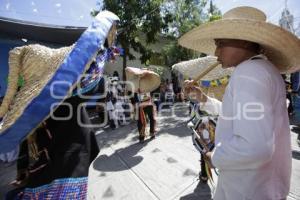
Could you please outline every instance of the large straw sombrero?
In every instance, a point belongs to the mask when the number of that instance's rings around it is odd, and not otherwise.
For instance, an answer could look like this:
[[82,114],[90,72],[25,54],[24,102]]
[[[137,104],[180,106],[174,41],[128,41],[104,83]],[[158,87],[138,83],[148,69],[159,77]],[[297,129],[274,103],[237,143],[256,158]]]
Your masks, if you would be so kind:
[[[85,31],[74,45],[58,49],[53,49],[39,45],[31,45],[15,48],[9,52],[9,73],[7,90],[0,108],[0,153],[9,151],[15,148],[23,138],[34,130],[43,121],[49,117],[50,112],[53,112],[61,103],[65,98],[72,95],[72,91],[76,91],[76,96],[82,90],[81,86],[86,84],[87,88],[93,85],[98,76],[94,73],[101,73],[101,67],[91,69],[92,63],[103,49],[104,44],[106,39],[111,40],[112,31],[116,31],[114,23],[120,19],[114,14],[108,11],[104,11],[99,13],[90,27]],[[22,77],[24,84],[21,88],[17,88],[18,77]],[[86,73],[91,73],[91,79],[81,76]]]
[[[228,68],[224,69],[220,66],[222,65],[218,65],[208,72],[198,80],[203,92],[212,97],[222,100],[223,95],[226,87],[228,83],[228,79],[231,75],[234,69],[235,68]],[[206,56],[208,57],[203,57],[186,61],[181,62],[173,65],[171,69],[177,71],[184,76],[196,80],[202,74],[211,66],[217,64],[217,58],[213,56]]]
[[[190,78],[194,80],[201,74],[210,66],[217,62],[217,57],[213,56],[206,56],[208,57],[203,57],[186,61],[183,61],[173,65],[171,70],[175,70],[179,72],[185,76]],[[210,71],[204,76],[200,79],[206,81],[207,80],[209,81],[222,78],[222,77],[229,76],[233,73],[233,68],[226,68],[224,69],[220,66],[222,65],[218,65]]]
[[179,44],[183,46],[206,54],[213,55],[216,47],[215,44],[214,39],[236,39],[250,41],[260,44],[264,51],[264,53],[273,64],[276,65],[281,72],[286,72],[289,68],[294,67],[300,68],[300,59],[299,55],[300,49],[300,40],[293,34],[276,25],[266,22],[266,15],[261,11],[255,8],[249,7],[237,7],[225,13],[222,19],[204,24],[188,32],[179,39]]
[[152,71],[146,69],[142,69],[131,67],[126,67],[125,71],[126,75],[126,80],[130,83],[128,84],[127,85],[127,89],[130,91],[134,92],[138,92],[139,89],[140,91],[141,92],[151,92],[158,88],[161,82],[160,77],[158,74]]

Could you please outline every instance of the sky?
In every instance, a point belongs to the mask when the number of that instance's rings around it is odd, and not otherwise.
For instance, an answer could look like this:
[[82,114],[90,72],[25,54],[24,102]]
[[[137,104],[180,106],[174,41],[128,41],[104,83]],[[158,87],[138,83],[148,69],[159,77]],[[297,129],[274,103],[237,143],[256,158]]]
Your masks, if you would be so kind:
[[90,14],[91,10],[99,7],[96,2],[96,0],[0,0],[0,17],[4,17],[16,19],[20,19],[25,21],[29,21],[42,23],[66,26],[71,26],[88,27],[92,20],[92,18]]
[[[89,15],[91,10],[100,7],[96,0],[0,0],[0,17],[5,17],[43,23],[70,26],[88,26],[93,18]],[[252,6],[262,10],[266,13],[268,21],[277,25],[282,11],[285,6],[285,1],[287,1],[287,7],[294,16],[294,27],[296,28],[300,22],[300,0],[212,0],[223,13],[236,6]]]
[[[217,7],[221,10],[222,14],[234,7],[241,6],[251,6],[257,8],[261,10],[265,13],[267,17],[267,21],[278,25],[278,22],[281,16],[281,12],[285,7],[285,2],[286,0],[213,0],[213,3],[215,3]],[[287,8],[288,8],[291,13],[294,17],[294,27],[298,26],[300,22],[300,0],[287,0]]]

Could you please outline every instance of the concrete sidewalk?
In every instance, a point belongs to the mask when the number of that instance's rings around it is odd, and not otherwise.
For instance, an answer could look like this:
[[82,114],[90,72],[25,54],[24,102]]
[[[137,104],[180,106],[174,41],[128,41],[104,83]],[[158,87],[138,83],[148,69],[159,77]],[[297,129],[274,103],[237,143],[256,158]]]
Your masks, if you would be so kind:
[[[93,163],[90,167],[90,171],[88,187],[88,199],[134,199],[142,200],[163,199],[200,199],[207,200],[211,199],[212,188],[205,184],[199,184],[198,175],[200,169],[199,154],[193,146],[189,130],[186,126],[187,114],[182,112],[188,108],[179,108],[176,113],[177,117],[172,118],[168,117],[158,117],[158,123],[159,131],[156,139],[152,140],[147,139],[143,144],[138,143],[138,135],[137,126],[135,122],[113,131],[102,131],[97,136],[101,149],[97,159]],[[170,116],[166,112],[164,116]]]
[[300,127],[298,126],[291,126],[291,133],[292,151],[292,170],[291,185],[290,192],[288,200],[300,200],[300,150],[299,145],[297,142],[297,137],[299,133],[300,135]]
[[[214,191],[214,186],[199,183],[198,174],[200,170],[199,154],[193,146],[189,130],[186,126],[186,120],[188,120],[187,107],[180,107],[175,110],[175,117],[168,117],[171,113],[165,113],[158,118],[158,123],[159,131],[156,139],[152,140],[148,140],[143,144],[138,143],[138,133],[136,123],[133,123],[115,130],[110,130],[100,131],[97,136],[101,150],[100,153],[90,167],[90,171],[88,187],[88,199],[112,199],[116,200],[120,199],[139,200],[157,199],[166,200],[172,199],[191,200],[197,199],[206,200],[211,199]],[[298,145],[296,143],[296,133],[292,132],[293,154],[293,169],[291,190],[289,200],[300,200],[300,153]],[[218,180],[214,176],[215,182]]]

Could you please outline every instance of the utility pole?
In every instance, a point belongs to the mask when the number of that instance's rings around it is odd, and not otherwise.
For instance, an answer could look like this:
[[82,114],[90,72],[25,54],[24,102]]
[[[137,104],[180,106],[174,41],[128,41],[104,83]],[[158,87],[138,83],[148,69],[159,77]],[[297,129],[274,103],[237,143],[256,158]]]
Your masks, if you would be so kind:
[[289,12],[287,5],[288,1],[286,0],[285,1],[285,7],[283,11],[282,10],[282,15],[279,21],[280,26],[285,29],[293,33],[294,35],[295,33],[295,31],[293,25],[294,19],[293,15]]
[[285,0],[285,9],[287,9],[287,0]]

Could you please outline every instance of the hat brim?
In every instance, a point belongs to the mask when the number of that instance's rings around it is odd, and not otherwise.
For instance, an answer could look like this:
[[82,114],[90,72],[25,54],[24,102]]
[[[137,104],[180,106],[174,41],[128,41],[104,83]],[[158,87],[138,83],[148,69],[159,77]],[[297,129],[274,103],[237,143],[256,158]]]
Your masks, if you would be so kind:
[[[209,96],[217,99],[221,101],[227,85],[228,78],[232,73],[234,69],[235,68],[228,68],[224,69],[219,65],[213,69],[200,79],[200,88],[201,86],[203,92]],[[185,76],[190,78],[194,80],[208,68],[212,65],[217,62],[217,58],[213,56],[206,56],[208,57],[204,57],[190,60],[181,62],[176,64],[172,66],[172,69],[177,71]],[[211,84],[210,86],[210,81],[216,81],[216,83],[219,83],[219,79],[223,79],[227,82],[212,86]]]
[[[52,71],[52,74],[47,75],[48,79],[44,80],[43,83],[37,82],[38,89],[34,91],[26,91],[29,92],[34,92],[33,98],[32,98],[25,102],[19,102],[15,100],[15,105],[12,105],[12,109],[7,113],[2,122],[2,128],[0,124],[0,152],[7,152],[12,150],[33,130],[43,121],[48,118],[50,113],[58,107],[61,103],[71,92],[75,87],[82,74],[84,74],[97,54],[99,50],[104,44],[107,35],[114,21],[118,20],[118,17],[113,14],[112,16],[100,15],[102,16],[96,18],[93,22],[81,36],[75,44],[71,51],[64,59],[57,69]],[[13,110],[16,104],[20,104],[25,105],[18,110]]]
[[138,89],[140,89],[140,92],[151,92],[158,88],[161,82],[160,77],[157,73],[154,72],[149,70],[136,68],[132,67],[126,67],[125,71],[126,75],[126,80],[130,83],[128,84],[127,85],[127,89],[130,91],[134,92],[138,92]]
[[[185,77],[186,77],[190,78],[194,80],[201,74],[210,66],[217,62],[217,58],[213,56],[206,56],[208,57],[204,57],[190,60],[177,63],[172,66],[172,70],[178,71],[180,73]],[[233,71],[233,68],[228,68],[224,69],[219,65],[213,69],[209,72],[203,77],[201,79],[202,81],[207,80],[209,80],[208,81],[222,78],[226,76],[230,76]]]
[[292,67],[300,69],[300,58],[298,55],[300,51],[300,40],[293,34],[273,24],[259,21],[243,19],[224,19],[204,24],[188,32],[179,39],[179,44],[184,47],[198,51],[210,55],[214,55],[215,48],[216,48],[214,39],[236,39],[249,41],[258,43],[262,46],[265,52],[264,53],[273,64],[282,72],[287,72]]

